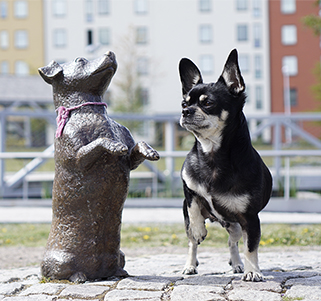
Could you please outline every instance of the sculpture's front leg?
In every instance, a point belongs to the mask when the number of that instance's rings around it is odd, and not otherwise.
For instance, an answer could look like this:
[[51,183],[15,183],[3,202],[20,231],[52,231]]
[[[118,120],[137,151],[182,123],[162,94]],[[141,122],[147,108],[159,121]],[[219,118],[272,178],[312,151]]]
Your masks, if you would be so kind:
[[94,141],[80,148],[77,153],[76,158],[77,165],[81,168],[87,168],[91,166],[95,161],[101,157],[102,153],[106,152],[112,155],[119,156],[126,155],[128,151],[128,147],[124,144],[120,142],[117,142],[108,138],[99,138]]
[[136,144],[132,150],[130,156],[130,168],[131,170],[135,169],[146,159],[152,161],[156,161],[160,159],[158,152],[155,150],[145,142],[143,141],[136,143]]

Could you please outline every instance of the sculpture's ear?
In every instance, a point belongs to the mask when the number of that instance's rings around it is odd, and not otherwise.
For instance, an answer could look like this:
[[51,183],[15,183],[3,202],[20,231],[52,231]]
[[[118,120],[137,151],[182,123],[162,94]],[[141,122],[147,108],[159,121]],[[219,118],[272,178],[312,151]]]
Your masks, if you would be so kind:
[[221,78],[223,78],[226,85],[230,91],[232,93],[236,95],[245,91],[245,86],[238,63],[238,54],[236,49],[235,49],[233,50],[232,50],[226,62],[224,69],[222,73]]
[[182,85],[182,93],[184,98],[187,94],[195,85],[203,83],[203,81],[201,73],[197,66],[190,60],[186,58],[182,58],[179,64],[179,72]]
[[59,63],[52,61],[46,66],[38,69],[39,74],[40,74],[45,81],[49,84],[52,84],[53,80],[60,74],[64,71],[63,70]]

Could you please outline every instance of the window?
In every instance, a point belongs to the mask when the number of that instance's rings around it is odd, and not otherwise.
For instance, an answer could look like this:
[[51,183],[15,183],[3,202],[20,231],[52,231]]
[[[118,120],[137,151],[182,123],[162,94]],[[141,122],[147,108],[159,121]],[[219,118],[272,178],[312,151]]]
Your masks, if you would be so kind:
[[21,18],[26,18],[28,15],[28,5],[27,1],[15,1],[14,4],[14,15],[15,17],[20,19]]
[[253,28],[254,42],[254,47],[256,48],[260,48],[262,45],[262,31],[261,24],[256,23],[256,25],[255,23]]
[[199,0],[199,8],[200,12],[210,12],[212,9],[212,0]]
[[248,9],[248,0],[236,0],[236,7],[238,11],[243,11]]
[[93,34],[92,30],[88,30],[87,33],[87,45],[92,45],[93,43]]
[[237,28],[237,40],[240,41],[248,41],[248,26],[246,25],[238,25]]
[[8,5],[7,1],[1,1],[0,4],[0,15],[2,19],[7,18],[8,14]]
[[92,22],[93,20],[93,1],[91,0],[86,0],[85,5],[85,17],[87,22]]
[[29,75],[29,67],[27,63],[23,61],[19,61],[21,60],[15,62],[15,74],[19,76],[22,76]]
[[16,30],[14,36],[14,44],[17,49],[26,49],[28,46],[28,34],[26,30]]
[[9,74],[9,65],[8,61],[2,61],[0,66],[1,70],[1,74],[5,74],[3,75]]
[[200,42],[203,43],[208,43],[212,42],[212,26],[210,25],[200,25],[200,33],[199,31],[200,37]]
[[239,57],[239,62],[240,68],[242,73],[246,73],[250,71],[250,62],[249,55],[244,54],[240,54]]
[[64,29],[55,29],[54,32],[53,36],[54,42],[54,46],[57,47],[65,47],[67,44],[67,37],[66,30]]
[[207,74],[212,74],[214,69],[213,56],[211,55],[201,55],[200,60],[200,68],[202,73]]
[[66,14],[66,0],[54,0],[52,3],[53,16],[54,15],[56,17],[64,17]]
[[99,43],[102,45],[109,45],[110,43],[110,32],[109,28],[100,28],[99,31]]
[[149,90],[146,88],[140,88],[139,90],[139,94],[140,102],[142,106],[145,106],[149,104]]
[[254,60],[255,77],[255,78],[260,79],[258,78],[262,78],[262,59],[261,55],[255,55]]
[[9,35],[7,30],[2,30],[0,33],[0,45],[1,49],[8,49],[9,45]]
[[294,76],[298,74],[298,61],[296,56],[284,56],[282,60],[282,68],[284,73],[288,74],[288,76]]
[[284,25],[283,27],[282,25],[281,34],[282,44],[285,45],[295,45],[297,42],[297,29],[295,25]]
[[137,74],[142,75],[147,75],[149,70],[149,63],[148,58],[144,57],[139,57],[137,61]]
[[136,30],[136,43],[139,44],[147,44],[147,28],[145,27],[137,27]]
[[109,0],[99,0],[98,3],[98,14],[102,15],[106,15],[109,14]]
[[146,14],[148,11],[148,5],[147,0],[135,0],[134,3],[134,7],[135,13],[140,14]]
[[291,107],[294,107],[298,105],[298,96],[297,89],[295,88],[290,88],[290,101]]
[[296,0],[281,0],[281,12],[284,14],[292,14],[296,12]]
[[261,110],[259,109],[263,109],[263,94],[262,87],[260,86],[256,86],[255,89],[255,103],[256,109]]
[[253,0],[253,16],[256,17],[261,17],[262,11],[262,3],[261,1],[263,0]]

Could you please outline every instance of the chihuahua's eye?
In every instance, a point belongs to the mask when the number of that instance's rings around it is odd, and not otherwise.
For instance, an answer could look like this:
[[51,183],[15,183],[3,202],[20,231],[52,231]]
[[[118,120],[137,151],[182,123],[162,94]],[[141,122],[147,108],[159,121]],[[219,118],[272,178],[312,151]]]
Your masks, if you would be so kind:
[[204,102],[204,106],[211,106],[212,104],[212,102],[208,100],[207,100],[205,101]]
[[186,102],[184,100],[182,103],[182,108],[186,108],[188,106]]

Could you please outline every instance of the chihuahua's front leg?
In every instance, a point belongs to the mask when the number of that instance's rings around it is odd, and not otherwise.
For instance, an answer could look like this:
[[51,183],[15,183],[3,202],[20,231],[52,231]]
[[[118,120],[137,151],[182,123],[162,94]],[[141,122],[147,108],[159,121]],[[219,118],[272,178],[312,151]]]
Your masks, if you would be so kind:
[[122,143],[113,140],[108,138],[99,138],[86,145],[81,147],[78,151],[76,157],[76,161],[77,165],[81,168],[87,168],[93,164],[97,159],[99,159],[102,153],[106,152],[112,155],[119,156],[126,155],[128,151],[128,147]]
[[188,258],[184,267],[183,274],[197,274],[197,268],[198,264],[197,255],[197,247],[205,238],[207,234],[207,231],[205,227],[205,219],[201,213],[201,211],[195,199],[193,199],[189,205],[187,200],[185,198],[183,206],[185,225],[187,235],[189,239],[189,247]]

